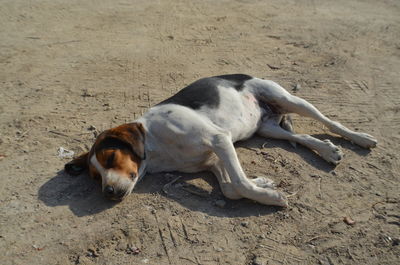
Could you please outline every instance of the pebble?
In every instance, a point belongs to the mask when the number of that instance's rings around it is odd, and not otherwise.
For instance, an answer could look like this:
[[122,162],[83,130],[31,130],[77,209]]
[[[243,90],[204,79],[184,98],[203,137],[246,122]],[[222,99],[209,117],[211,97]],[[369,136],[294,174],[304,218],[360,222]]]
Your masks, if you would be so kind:
[[262,260],[262,258],[255,256],[257,257],[254,257],[252,262],[251,265],[266,265],[267,263],[266,261]]
[[91,248],[90,249],[89,247],[87,256],[92,257],[98,257],[99,255],[97,251],[97,249]]
[[94,94],[89,92],[86,90],[84,90],[81,96],[84,97],[94,97]]
[[126,250],[127,246],[125,242],[121,241],[120,241],[115,248],[116,251],[122,251]]
[[301,88],[301,86],[298,82],[293,88],[292,90],[295,91],[299,91]]
[[218,247],[214,249],[218,252],[223,252],[223,249]]
[[127,255],[128,254],[131,254],[136,255],[140,253],[141,251],[138,247],[134,246],[128,246],[126,250]]
[[215,204],[217,207],[224,208],[226,206],[226,202],[223,200],[217,200],[215,203]]
[[241,221],[241,226],[248,228],[249,226],[249,222],[245,221],[243,221],[242,223]]
[[346,216],[346,217],[343,218],[343,221],[348,225],[354,225],[356,222],[352,219],[351,218]]

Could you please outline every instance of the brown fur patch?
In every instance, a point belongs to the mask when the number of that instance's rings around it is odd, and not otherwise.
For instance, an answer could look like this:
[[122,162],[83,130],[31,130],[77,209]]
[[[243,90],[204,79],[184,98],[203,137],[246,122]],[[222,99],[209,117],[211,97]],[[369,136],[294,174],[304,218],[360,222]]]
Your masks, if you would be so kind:
[[125,176],[131,178],[131,174],[137,175],[141,160],[145,158],[144,146],[145,132],[141,123],[128,123],[105,131],[98,136],[90,151],[76,158],[65,165],[65,169],[68,174],[76,175],[87,169],[89,170],[89,174],[94,178],[101,178],[100,174],[90,162],[90,158],[95,154],[99,162],[104,168],[109,169],[111,168],[119,172],[120,176]]
[[100,151],[96,155],[97,159],[101,166],[107,169],[112,169],[116,171],[120,175],[131,179],[133,173],[135,177],[137,176],[140,163],[140,159],[133,155],[128,150],[124,149],[108,149]]

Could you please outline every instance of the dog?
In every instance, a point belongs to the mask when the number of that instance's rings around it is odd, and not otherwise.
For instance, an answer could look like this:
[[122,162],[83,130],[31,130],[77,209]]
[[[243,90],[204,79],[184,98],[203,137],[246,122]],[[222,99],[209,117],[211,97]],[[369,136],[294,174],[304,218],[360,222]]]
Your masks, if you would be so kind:
[[138,181],[147,173],[175,171],[190,173],[202,171],[211,171],[217,178],[222,192],[227,198],[235,200],[246,197],[262,204],[288,207],[287,197],[281,192],[276,190],[272,181],[263,177],[252,179],[247,178],[241,166],[233,144],[237,141],[247,139],[256,134],[266,138],[283,139],[308,147],[327,161],[335,165],[339,163],[343,156],[342,151],[329,140],[321,140],[305,134],[295,134],[289,114],[294,113],[315,119],[327,127],[331,132],[339,135],[364,148],[376,147],[377,140],[369,134],[352,131],[339,123],[331,120],[325,116],[306,100],[291,94],[275,82],[261,79],[242,74],[232,74],[205,78],[198,80],[184,88],[174,95],[151,108],[140,118],[132,122],[104,131],[98,136],[89,152],[81,155],[65,165],[66,172],[73,175],[78,175],[87,169],[92,177],[101,179],[103,193],[108,199],[121,200],[131,193]]

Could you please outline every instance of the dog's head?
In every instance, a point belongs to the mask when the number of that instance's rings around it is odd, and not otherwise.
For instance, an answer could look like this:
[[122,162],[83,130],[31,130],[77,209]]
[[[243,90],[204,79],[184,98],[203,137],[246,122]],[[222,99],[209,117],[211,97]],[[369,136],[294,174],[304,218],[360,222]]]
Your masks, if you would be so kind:
[[131,193],[137,182],[144,175],[145,151],[144,145],[145,135],[145,131],[141,123],[129,123],[105,131],[98,136],[94,144],[89,152],[81,155],[65,165],[65,170],[68,174],[77,175],[88,169],[90,175],[94,178],[101,179],[103,194],[108,198],[115,200],[121,200]]

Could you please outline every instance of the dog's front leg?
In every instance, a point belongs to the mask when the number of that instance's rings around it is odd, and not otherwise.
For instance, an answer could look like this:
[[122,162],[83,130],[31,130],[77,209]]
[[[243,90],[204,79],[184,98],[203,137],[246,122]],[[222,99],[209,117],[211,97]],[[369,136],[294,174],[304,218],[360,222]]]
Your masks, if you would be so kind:
[[288,205],[287,199],[284,194],[276,190],[268,188],[262,188],[258,187],[253,183],[247,179],[238,159],[234,146],[229,135],[221,133],[220,134],[214,135],[211,142],[211,147],[220,160],[230,176],[233,187],[243,197],[251,199],[263,204],[287,207]]

